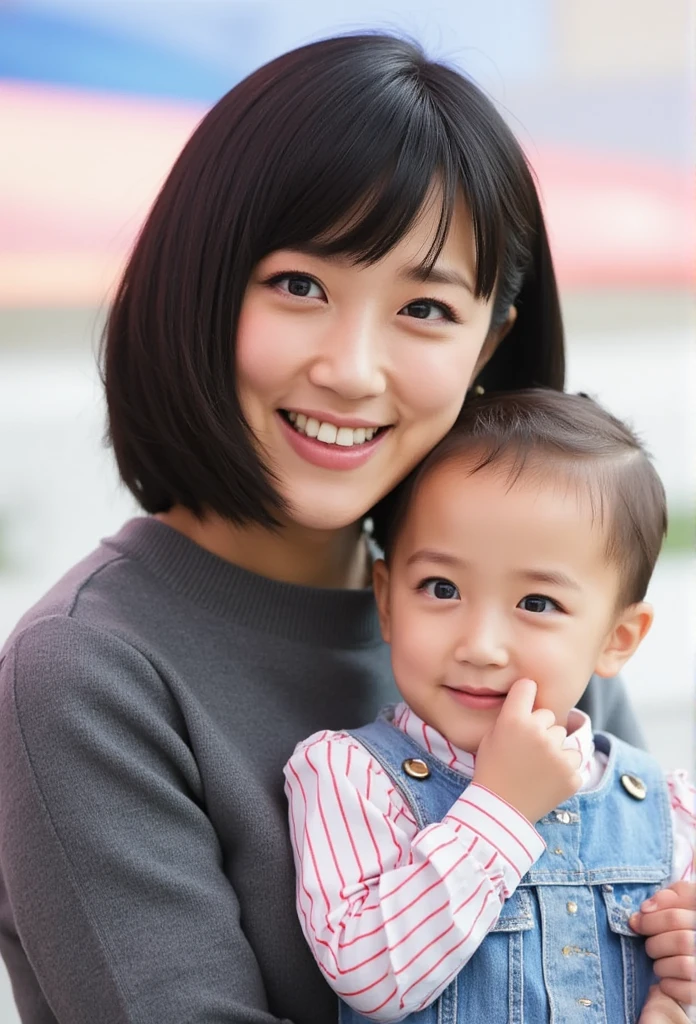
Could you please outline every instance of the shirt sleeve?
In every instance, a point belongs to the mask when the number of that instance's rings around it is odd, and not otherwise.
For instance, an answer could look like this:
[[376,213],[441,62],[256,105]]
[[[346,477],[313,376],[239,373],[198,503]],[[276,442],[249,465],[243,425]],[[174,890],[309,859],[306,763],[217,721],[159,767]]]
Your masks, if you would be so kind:
[[77,1024],[278,1024],[269,1010],[259,964],[243,932],[237,896],[224,871],[218,837],[206,812],[205,794],[180,708],[154,666],[127,642],[71,619],[58,616],[35,623],[12,645],[0,667],[0,946],[10,969],[23,1020]]
[[686,771],[678,771],[667,774],[667,783],[670,800],[674,842],[672,882],[681,881],[696,881],[695,849],[696,845],[696,790],[689,780]]
[[539,835],[524,817],[490,791],[472,782],[442,821],[420,830],[409,807],[382,768],[361,745],[346,733],[320,733],[299,745],[285,769],[291,833],[297,873],[297,905],[303,932],[323,973],[339,996],[363,1015],[379,1021],[397,1021],[431,1003],[470,958],[497,919],[503,903],[545,847]]

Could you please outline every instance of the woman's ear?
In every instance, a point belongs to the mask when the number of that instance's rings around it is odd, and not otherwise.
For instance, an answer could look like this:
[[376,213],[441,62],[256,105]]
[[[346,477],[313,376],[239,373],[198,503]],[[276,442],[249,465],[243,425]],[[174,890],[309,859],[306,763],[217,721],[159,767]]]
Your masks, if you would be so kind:
[[599,676],[609,678],[616,676],[635,651],[651,627],[654,615],[652,606],[644,601],[627,606],[620,614],[606,638],[594,671]]
[[511,305],[508,310],[508,314],[504,322],[494,329],[489,330],[477,361],[472,379],[475,380],[477,376],[490,360],[501,342],[509,332],[513,326],[517,318],[517,310],[515,306]]
[[377,559],[373,567],[373,586],[378,612],[382,637],[386,643],[390,643],[390,618],[389,595],[389,570],[384,559]]

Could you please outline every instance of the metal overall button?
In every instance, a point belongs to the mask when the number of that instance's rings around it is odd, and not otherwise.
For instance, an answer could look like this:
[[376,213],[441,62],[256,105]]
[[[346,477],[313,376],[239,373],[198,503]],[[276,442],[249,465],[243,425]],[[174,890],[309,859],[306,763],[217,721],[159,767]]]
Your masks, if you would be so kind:
[[647,794],[647,788],[642,779],[634,775],[626,773],[620,776],[621,784],[631,797],[637,800],[644,800]]
[[402,767],[405,773],[410,777],[417,780],[424,780],[430,776],[430,770],[427,764],[423,760],[416,758],[409,758],[404,761]]

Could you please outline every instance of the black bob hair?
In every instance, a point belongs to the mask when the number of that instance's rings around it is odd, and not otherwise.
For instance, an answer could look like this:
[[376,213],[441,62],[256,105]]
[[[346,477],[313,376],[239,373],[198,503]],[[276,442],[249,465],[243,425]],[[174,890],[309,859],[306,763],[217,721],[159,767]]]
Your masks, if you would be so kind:
[[475,296],[494,299],[491,327],[504,323],[510,304],[517,305],[518,319],[478,379],[486,388],[513,389],[536,385],[562,389],[564,372],[563,334],[556,283],[536,187],[519,144],[490,101],[458,71],[428,60],[416,45],[387,35],[354,35],[328,39],[290,52],[260,68],[225,95],[202,120],[173,166],[139,235],[110,310],[101,349],[108,413],[108,433],[122,479],[147,513],[158,513],[180,504],[199,516],[210,510],[233,522],[273,526],[284,504],[259,456],[241,410],[235,384],[235,334],[244,293],[255,265],[271,252],[328,239],[319,248],[325,254],[348,254],[359,262],[378,262],[404,237],[437,181],[443,195],[439,228],[425,263],[434,263],[446,236],[456,195],[461,189],[472,215],[477,261]]

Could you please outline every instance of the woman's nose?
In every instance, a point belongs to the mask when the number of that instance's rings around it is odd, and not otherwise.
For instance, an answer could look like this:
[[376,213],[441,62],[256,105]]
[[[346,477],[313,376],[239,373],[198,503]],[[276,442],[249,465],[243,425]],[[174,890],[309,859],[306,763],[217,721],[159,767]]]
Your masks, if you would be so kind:
[[462,623],[454,658],[460,662],[471,664],[481,668],[490,667],[505,667],[509,660],[508,646],[504,633],[504,628],[497,615],[490,614],[467,614]]
[[317,387],[329,389],[346,400],[352,401],[380,396],[386,390],[386,375],[383,360],[384,345],[379,337],[379,331],[376,325],[364,318],[334,328],[327,337],[323,339],[319,351],[312,362],[309,372],[310,381]]

